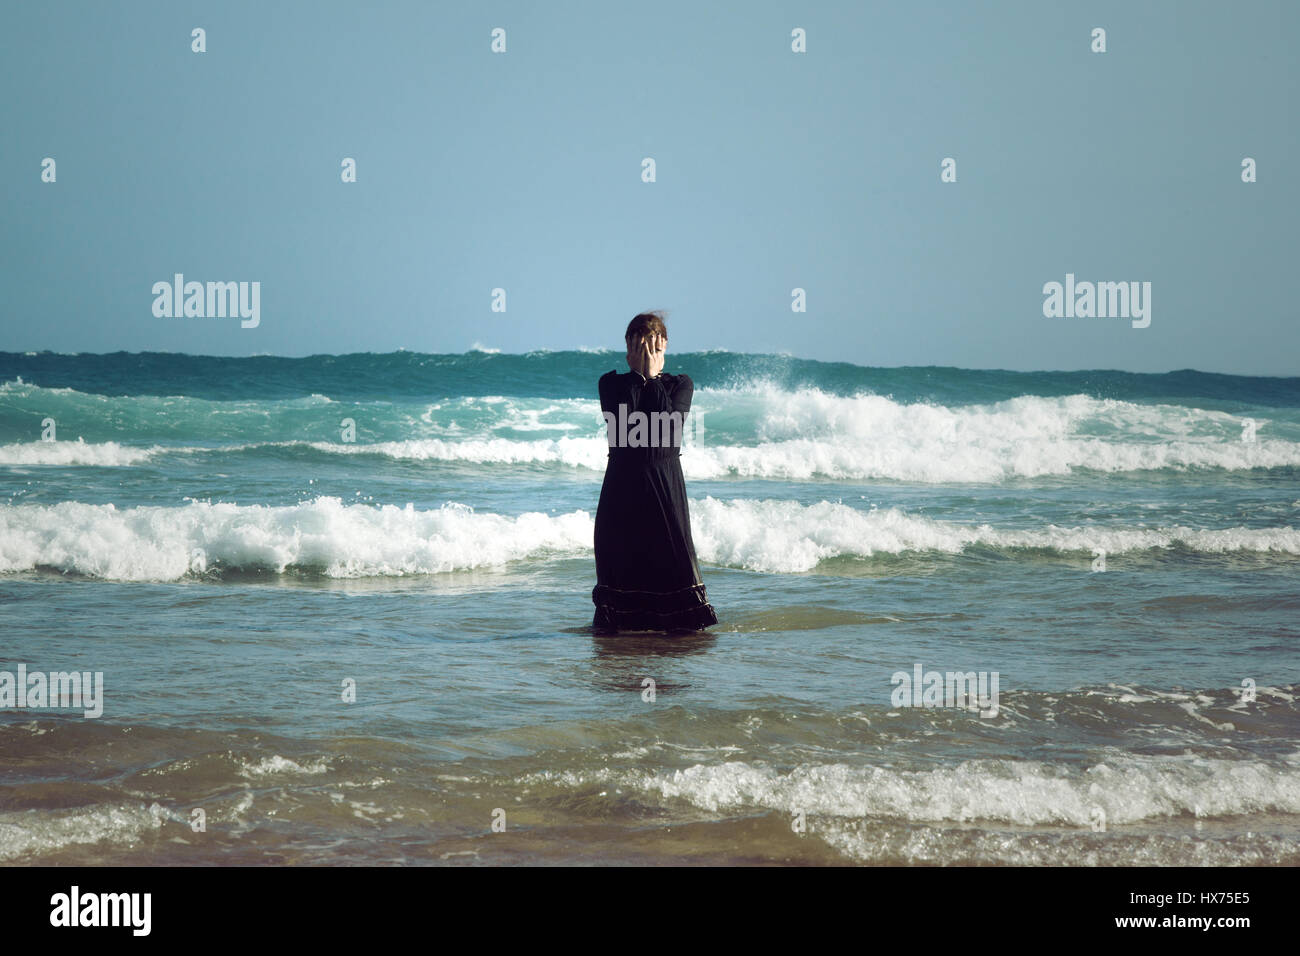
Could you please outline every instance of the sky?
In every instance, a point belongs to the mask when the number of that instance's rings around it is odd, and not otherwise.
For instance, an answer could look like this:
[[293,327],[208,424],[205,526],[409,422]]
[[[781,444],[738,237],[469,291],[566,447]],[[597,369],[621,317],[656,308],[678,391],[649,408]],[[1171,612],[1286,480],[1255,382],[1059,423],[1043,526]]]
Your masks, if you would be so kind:
[[[220,355],[619,348],[625,323],[640,310],[667,309],[671,349],[770,352],[868,365],[1300,374],[1300,327],[1296,297],[1299,2],[738,2],[285,2],[51,2],[0,5],[0,351],[165,351]],[[1045,283],[1150,282],[1150,319],[1044,316]],[[156,282],[259,282],[259,319],[156,315]],[[1244,158],[1255,160],[1256,182],[1241,181]],[[343,159],[356,160],[356,182],[343,182]],[[505,52],[493,53],[493,29],[505,30]],[[946,158],[955,160],[955,183],[940,179]],[[655,160],[655,182],[643,182],[643,159]],[[792,51],[794,30],[804,30],[807,52]],[[193,29],[204,29],[205,52],[193,52]],[[1093,52],[1095,28],[1105,29],[1105,52]],[[505,311],[493,311],[494,289],[505,289]]]

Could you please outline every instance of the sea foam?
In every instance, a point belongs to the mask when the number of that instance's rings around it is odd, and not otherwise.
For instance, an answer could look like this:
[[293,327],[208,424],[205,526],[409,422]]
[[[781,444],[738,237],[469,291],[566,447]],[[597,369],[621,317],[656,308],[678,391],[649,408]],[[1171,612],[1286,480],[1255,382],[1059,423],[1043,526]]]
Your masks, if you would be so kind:
[[[339,498],[323,497],[287,507],[194,502],[175,507],[143,506],[131,508],[80,503],[0,505],[0,573],[44,568],[113,580],[175,580],[187,575],[236,568],[284,572],[292,567],[339,578],[425,574],[503,566],[516,561],[542,562],[591,555],[594,527],[592,514],[584,509],[556,515],[537,512],[506,516],[451,503],[435,509],[343,503]],[[898,508],[863,510],[827,500],[808,505],[782,500],[706,498],[692,502],[692,529],[698,555],[703,563],[768,572],[801,573],[830,558],[869,558],[877,554],[926,553],[960,554],[972,546],[1090,553],[1099,548],[1111,554],[1178,547],[1206,553],[1253,552],[1300,554],[1300,529],[1080,527],[999,528],[914,516]]]
[[1024,826],[1062,825],[1087,829],[1100,809],[1108,824],[1121,825],[1184,814],[1203,819],[1262,813],[1300,814],[1300,755],[1274,763],[1181,756],[1135,756],[1118,752],[1103,760],[1073,768],[1031,760],[977,759],[928,770],[902,770],[884,766],[806,763],[786,769],[740,761],[699,764],[675,771],[630,771],[618,769],[551,775],[556,782],[578,788],[595,783],[621,786],[669,800],[681,800],[712,813],[762,809],[837,818],[876,818],[931,823],[994,822]]
[[[697,388],[681,463],[688,479],[887,480],[914,483],[997,483],[1017,478],[1203,469],[1241,470],[1300,467],[1300,425],[1278,412],[1274,418],[1254,417],[1250,441],[1244,416],[1171,404],[1145,404],[1086,396],[1024,396],[994,403],[951,405],[899,401],[882,395],[838,395],[812,387],[785,389],[761,383],[736,389]],[[130,466],[165,455],[256,454],[263,449],[302,448],[321,455],[368,455],[400,460],[496,465],[536,465],[602,471],[608,449],[596,399],[488,395],[451,397],[432,402],[360,404],[347,412],[360,426],[357,443],[338,441],[339,410],[323,395],[289,401],[220,402],[180,397],[173,399],[94,396],[26,385],[12,388],[15,399],[57,411],[59,419],[84,428],[105,415],[123,424],[110,442],[34,442],[0,445],[0,465],[65,465]]]

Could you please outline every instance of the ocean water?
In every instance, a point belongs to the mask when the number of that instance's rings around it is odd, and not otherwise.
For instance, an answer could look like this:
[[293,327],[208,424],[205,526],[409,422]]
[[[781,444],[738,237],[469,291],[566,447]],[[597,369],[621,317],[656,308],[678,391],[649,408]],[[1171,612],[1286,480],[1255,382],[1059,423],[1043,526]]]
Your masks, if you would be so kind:
[[[595,380],[624,361],[618,352],[280,357],[0,354],[0,671],[102,673],[101,716],[66,707],[0,709],[0,864],[367,863],[1300,864],[1300,380],[1216,375],[884,369],[724,352],[670,354],[668,369],[693,376],[696,402],[683,458],[702,573],[721,624],[698,636],[592,635],[592,523],[606,454]],[[894,696],[917,670],[997,675],[996,708]]]

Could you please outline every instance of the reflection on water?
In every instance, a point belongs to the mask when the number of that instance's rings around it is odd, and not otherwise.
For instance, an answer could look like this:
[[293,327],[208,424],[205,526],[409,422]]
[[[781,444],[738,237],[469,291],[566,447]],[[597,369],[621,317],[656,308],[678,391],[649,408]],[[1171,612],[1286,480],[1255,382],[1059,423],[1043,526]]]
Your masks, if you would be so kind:
[[714,645],[717,636],[707,631],[687,631],[674,633],[593,634],[593,645],[596,657],[616,661],[621,658],[644,657],[676,657],[703,653]]
[[593,681],[598,687],[644,693],[653,686],[655,696],[674,693],[691,687],[691,682],[681,679],[689,668],[664,664],[666,659],[683,658],[702,654],[714,646],[716,636],[706,631],[689,631],[675,634],[667,633],[593,634]]

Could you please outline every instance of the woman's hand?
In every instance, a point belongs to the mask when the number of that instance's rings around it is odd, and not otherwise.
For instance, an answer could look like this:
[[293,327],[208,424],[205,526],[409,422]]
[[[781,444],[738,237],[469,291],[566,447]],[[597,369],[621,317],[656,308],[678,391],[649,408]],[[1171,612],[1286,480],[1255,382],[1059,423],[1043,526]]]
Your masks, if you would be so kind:
[[653,378],[661,373],[664,366],[666,343],[665,337],[655,334],[638,338],[629,344],[627,352],[627,362],[630,369],[647,379]]
[[629,369],[645,378],[645,373],[642,367],[644,360],[644,355],[641,339],[634,339],[628,342],[626,358]]
[[643,339],[643,343],[645,370],[643,374],[648,378],[653,378],[659,375],[664,367],[666,343],[666,338],[658,334],[654,334]]

